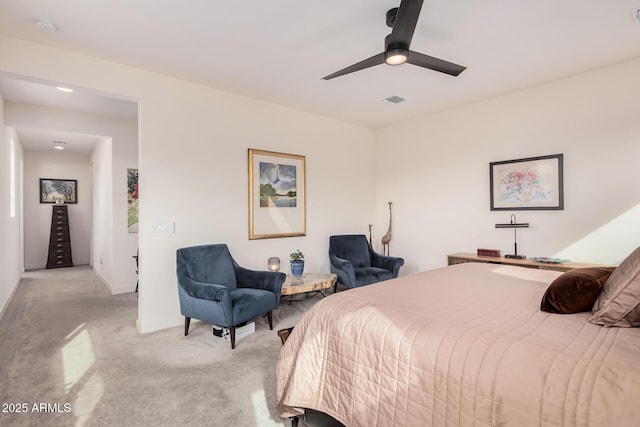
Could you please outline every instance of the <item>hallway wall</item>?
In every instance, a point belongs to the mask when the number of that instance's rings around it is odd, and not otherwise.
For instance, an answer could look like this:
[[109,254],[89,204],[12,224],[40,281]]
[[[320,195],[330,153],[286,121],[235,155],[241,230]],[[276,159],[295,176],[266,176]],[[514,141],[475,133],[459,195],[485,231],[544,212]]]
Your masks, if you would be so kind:
[[[79,200],[88,203],[97,191],[104,198],[104,191],[109,192],[109,203],[103,207],[111,211],[106,215],[91,210],[87,211],[93,215],[93,227],[101,230],[112,229],[112,236],[106,239],[93,239],[91,249],[78,261],[83,264],[90,264],[89,251],[94,259],[92,265],[113,294],[134,291],[137,279],[133,257],[138,249],[138,234],[127,232],[127,168],[138,168],[138,124],[136,119],[131,119],[99,115],[53,108],[6,102],[6,121],[8,126],[23,127],[37,129],[53,129],[86,135],[103,137],[110,140],[111,148],[108,153],[110,168],[108,182],[104,181],[105,188],[93,186],[93,192]],[[96,160],[94,153],[84,159],[87,169],[90,162]],[[108,224],[102,222],[94,216],[99,214],[100,218],[108,218]],[[31,263],[27,268],[42,268]],[[91,218],[85,219],[91,228]],[[80,191],[84,190],[87,186],[81,186]],[[27,229],[31,223],[25,222]],[[107,259],[109,264],[103,264]]]
[[74,265],[89,264],[90,258],[91,182],[88,157],[80,156],[58,156],[47,153],[25,152],[24,180],[25,204],[24,214],[25,230],[25,270],[46,268],[52,213],[52,204],[39,204],[39,178],[68,179],[77,179],[77,196],[78,204],[68,204],[69,225],[71,238],[72,258]]
[[21,143],[14,130],[5,127],[4,118],[4,100],[0,92],[0,237],[0,287],[0,318],[4,312],[6,305],[15,291],[20,278],[22,261],[21,250],[21,226],[22,210],[21,179],[20,172],[23,159],[23,151]]

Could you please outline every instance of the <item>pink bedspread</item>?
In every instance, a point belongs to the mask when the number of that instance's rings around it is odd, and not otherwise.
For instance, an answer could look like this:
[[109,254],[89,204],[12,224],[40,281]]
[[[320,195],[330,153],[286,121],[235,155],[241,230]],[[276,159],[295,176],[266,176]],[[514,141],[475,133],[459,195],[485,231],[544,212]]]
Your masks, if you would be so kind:
[[593,426],[640,426],[640,328],[606,328],[588,323],[589,313],[566,315],[544,313],[538,309],[546,287],[560,272],[497,265],[469,263],[429,271],[339,293],[324,299],[310,309],[296,326],[280,353],[277,371],[277,402],[279,414],[284,417],[302,413],[304,407],[330,414],[347,426]]

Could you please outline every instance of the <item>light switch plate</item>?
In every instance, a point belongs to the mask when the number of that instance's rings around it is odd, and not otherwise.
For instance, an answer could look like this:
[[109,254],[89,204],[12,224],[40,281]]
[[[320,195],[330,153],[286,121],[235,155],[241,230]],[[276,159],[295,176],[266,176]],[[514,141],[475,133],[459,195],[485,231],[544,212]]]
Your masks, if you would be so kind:
[[175,231],[175,222],[171,221],[157,221],[152,223],[152,230],[153,232],[157,232],[174,233]]

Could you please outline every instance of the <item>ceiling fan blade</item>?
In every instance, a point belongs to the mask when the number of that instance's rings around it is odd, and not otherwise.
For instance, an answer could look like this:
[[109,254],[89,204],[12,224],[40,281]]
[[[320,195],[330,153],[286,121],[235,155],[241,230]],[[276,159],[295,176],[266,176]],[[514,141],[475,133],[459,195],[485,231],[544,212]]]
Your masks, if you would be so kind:
[[409,50],[407,62],[408,63],[440,72],[454,76],[458,76],[466,67],[417,52]]
[[394,25],[387,44],[386,49],[397,47],[401,47],[405,49],[409,49],[420,13],[423,2],[423,0],[402,0],[397,12]]
[[357,71],[361,70],[385,63],[385,53],[380,53],[350,66],[331,74],[324,77],[321,79],[328,80]]

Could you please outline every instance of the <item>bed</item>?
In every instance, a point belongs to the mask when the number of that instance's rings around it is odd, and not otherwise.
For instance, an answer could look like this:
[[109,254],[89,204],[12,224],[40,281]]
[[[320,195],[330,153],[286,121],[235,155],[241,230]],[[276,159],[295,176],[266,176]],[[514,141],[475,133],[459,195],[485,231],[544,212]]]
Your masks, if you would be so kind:
[[640,328],[603,327],[588,322],[592,312],[553,314],[540,311],[541,299],[545,291],[561,272],[492,264],[466,263],[433,270],[335,294],[315,304],[296,325],[280,353],[277,368],[277,411],[282,418],[300,415],[307,408],[326,413],[348,426],[640,426]]

